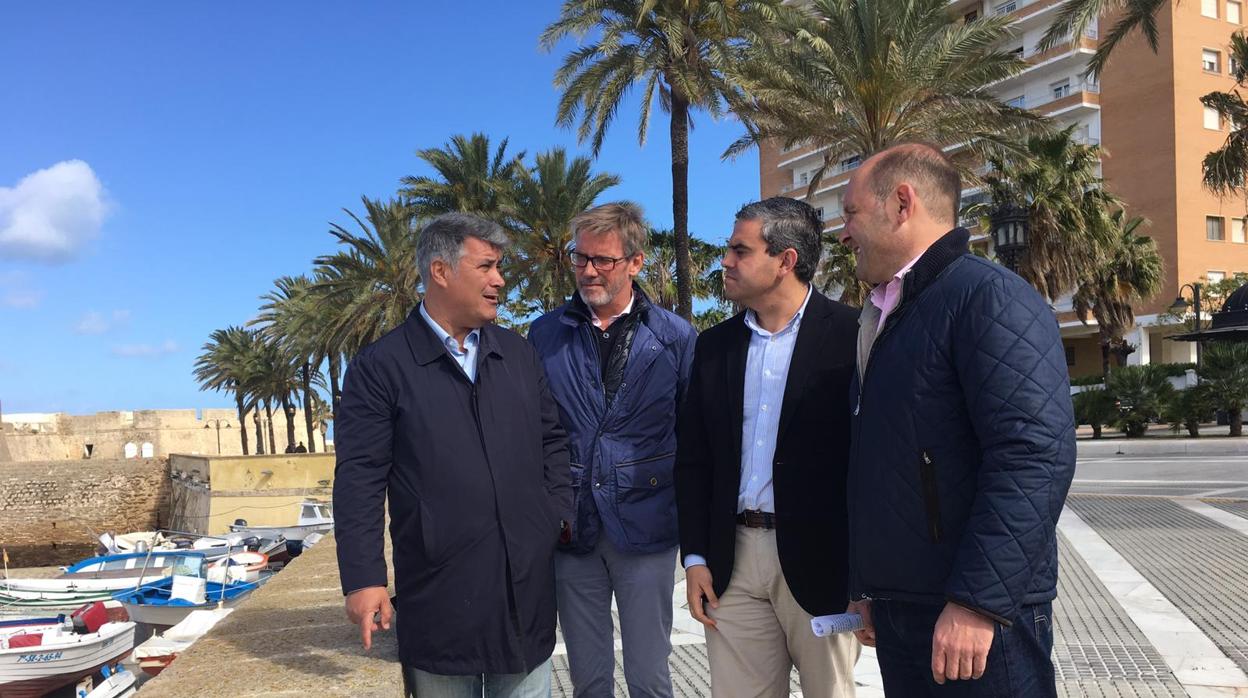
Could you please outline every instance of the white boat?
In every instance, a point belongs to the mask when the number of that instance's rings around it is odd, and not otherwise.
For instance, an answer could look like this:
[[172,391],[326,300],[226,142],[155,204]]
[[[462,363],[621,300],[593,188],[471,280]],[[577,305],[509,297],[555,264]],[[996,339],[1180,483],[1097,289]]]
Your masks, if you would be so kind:
[[134,658],[145,673],[155,676],[175,660],[177,656],[210,630],[221,620],[233,612],[233,608],[215,608],[206,610],[194,610],[183,620],[162,633],[154,635],[134,649]]
[[101,671],[104,679],[93,687],[85,686],[79,690],[84,694],[83,698],[129,698],[137,693],[137,676],[119,665],[112,671],[106,665]]
[[308,499],[300,503],[300,513],[296,524],[285,526],[250,526],[245,519],[237,519],[230,527],[231,532],[252,535],[266,539],[284,538],[288,541],[300,543],[310,534],[315,533],[323,534],[332,531],[334,523],[331,503]]
[[[192,558],[202,560],[204,556],[201,552],[181,551],[154,551],[150,553],[133,553],[101,556],[87,559],[65,569],[64,573],[54,578],[12,579],[0,579],[0,595],[12,598],[39,598],[41,594],[55,594],[62,598],[103,593],[109,594],[144,583],[150,583],[172,574],[178,566],[186,566]],[[196,566],[203,563],[191,562]]]
[[270,538],[265,536],[242,532],[233,532],[219,536],[203,536],[195,534],[167,531],[141,532],[118,535],[102,534],[99,538],[103,551],[119,554],[128,553],[139,553],[151,550],[163,552],[190,551],[202,553],[208,562],[213,562],[235,552],[252,549],[266,554],[274,561],[285,560],[286,541],[278,537]]
[[114,597],[122,606],[131,620],[155,626],[171,627],[183,621],[192,611],[219,608],[233,608],[244,601],[252,592],[271,577],[271,573],[264,573],[253,581],[227,581],[223,583],[202,577],[174,576],[135,590],[117,593]]
[[101,602],[81,607],[70,619],[61,618],[0,622],[0,695],[4,698],[38,698],[64,686],[68,686],[108,665],[115,664],[131,652],[134,646],[136,624],[132,622],[113,622],[107,620],[107,612]]

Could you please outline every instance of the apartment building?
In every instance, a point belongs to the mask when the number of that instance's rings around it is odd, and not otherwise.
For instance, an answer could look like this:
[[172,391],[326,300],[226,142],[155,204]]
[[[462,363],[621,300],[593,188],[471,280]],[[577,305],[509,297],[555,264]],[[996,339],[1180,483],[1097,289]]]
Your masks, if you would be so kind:
[[[1021,55],[1030,66],[1018,75],[994,86],[994,92],[1004,101],[1038,111],[1064,127],[1073,125],[1078,140],[1103,146],[1102,172],[1108,188],[1126,201],[1132,214],[1146,217],[1152,223],[1142,231],[1156,239],[1166,267],[1162,292],[1136,307],[1137,325],[1126,337],[1136,348],[1128,363],[1193,362],[1195,345],[1165,339],[1181,330],[1164,315],[1183,284],[1203,280],[1215,281],[1237,272],[1248,272],[1248,243],[1245,230],[1246,205],[1242,199],[1220,199],[1201,188],[1201,163],[1205,154],[1220,147],[1230,127],[1199,102],[1201,95],[1234,87],[1227,45],[1231,34],[1241,29],[1245,14],[1241,0],[1170,0],[1158,15],[1158,50],[1155,55],[1140,35],[1120,44],[1098,82],[1083,77],[1103,30],[1113,25],[1111,17],[1045,52],[1036,46],[1059,9],[1069,0],[953,0],[949,11],[969,22],[988,15],[1010,15],[1015,34],[1004,47]],[[822,152],[811,147],[781,148],[766,145],[760,151],[760,189],[763,197],[781,194],[809,201],[820,211],[830,235],[842,228],[841,207],[845,184],[862,159],[856,156],[844,158],[826,173],[814,195],[807,197],[809,180],[822,163]],[[1100,374],[1101,358],[1094,320],[1085,325],[1072,315],[1068,298],[1054,304],[1064,336],[1071,376]],[[964,192],[964,203],[986,200],[986,192],[973,188]]]

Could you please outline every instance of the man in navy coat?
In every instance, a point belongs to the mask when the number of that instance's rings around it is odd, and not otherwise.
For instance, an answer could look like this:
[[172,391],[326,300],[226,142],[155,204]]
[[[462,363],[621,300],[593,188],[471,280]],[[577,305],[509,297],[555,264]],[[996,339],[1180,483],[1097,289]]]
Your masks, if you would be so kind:
[[555,624],[554,553],[562,521],[570,519],[571,493],[566,436],[536,353],[520,336],[493,324],[504,284],[498,265],[509,239],[498,225],[466,214],[447,214],[434,219],[420,234],[416,254],[425,288],[424,300],[402,325],[362,350],[348,369],[336,427],[337,465],[334,492],[339,570],[349,618],[360,627],[364,648],[371,647],[371,632],[389,627],[392,617],[383,547],[384,503],[388,498],[398,612],[397,633],[407,686],[418,695],[532,698],[549,696]]

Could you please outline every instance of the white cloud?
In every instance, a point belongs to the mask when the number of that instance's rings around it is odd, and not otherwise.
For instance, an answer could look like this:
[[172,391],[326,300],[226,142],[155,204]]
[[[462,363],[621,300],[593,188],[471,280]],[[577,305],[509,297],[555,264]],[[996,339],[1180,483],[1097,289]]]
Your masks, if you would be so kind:
[[180,349],[175,341],[168,339],[158,345],[146,344],[138,344],[118,345],[113,347],[112,351],[115,356],[126,358],[154,358],[168,355],[176,352]]
[[130,310],[113,310],[110,318],[97,311],[88,311],[75,325],[74,332],[83,335],[100,335],[127,325],[130,317]]
[[0,187],[0,258],[22,259],[54,263],[67,261],[75,256],[83,245],[96,237],[109,208],[102,185],[88,164],[80,160],[71,160],[58,163],[25,176],[12,188]]
[[43,295],[42,291],[17,289],[0,292],[0,306],[16,309],[32,309],[38,306],[42,299]]

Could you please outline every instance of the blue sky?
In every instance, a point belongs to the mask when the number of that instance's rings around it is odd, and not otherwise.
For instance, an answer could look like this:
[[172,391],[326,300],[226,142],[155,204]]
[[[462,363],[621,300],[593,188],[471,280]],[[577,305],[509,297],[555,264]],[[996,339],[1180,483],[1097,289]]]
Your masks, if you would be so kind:
[[[305,272],[314,256],[333,250],[327,223],[348,221],[341,208],[359,209],[360,196],[390,197],[402,175],[427,174],[413,151],[442,144],[453,134],[481,131],[531,153],[560,145],[584,154],[573,133],[555,128],[553,72],[572,42],[545,54],[536,38],[558,12],[558,1],[433,2],[169,3],[7,2],[0,9],[0,65],[6,65],[0,151],[0,404],[7,413],[230,406],[227,396],[200,392],[190,373],[194,359],[211,330],[250,319],[275,276]],[[718,155],[741,131],[739,124],[701,115],[691,136],[690,226],[695,235],[719,242],[728,237],[734,210],[758,195],[758,162],[754,153],[726,163]],[[646,147],[637,147],[635,109],[623,110],[597,161],[597,169],[619,174],[624,182],[603,197],[637,200],[660,228],[670,226],[670,172],[666,117],[654,119]]]

